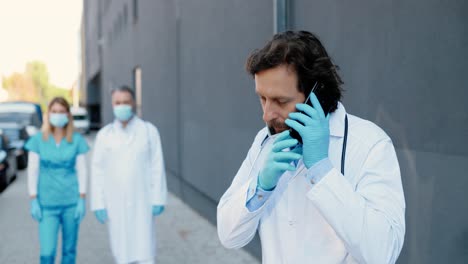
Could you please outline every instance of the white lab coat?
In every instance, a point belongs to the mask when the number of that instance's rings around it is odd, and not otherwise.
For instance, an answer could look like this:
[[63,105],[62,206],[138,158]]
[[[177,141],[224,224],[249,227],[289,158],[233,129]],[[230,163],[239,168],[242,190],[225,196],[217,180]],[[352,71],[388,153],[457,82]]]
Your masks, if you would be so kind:
[[121,123],[117,121],[102,128],[98,133],[96,137],[92,163],[91,194],[91,207],[93,211],[107,209],[109,219],[108,224],[112,252],[118,263],[126,263],[151,259],[155,257],[155,229],[152,214],[152,205],[166,205],[167,189],[163,156],[159,133],[155,126],[134,116],[124,130]]
[[[261,151],[264,140],[267,136],[266,127],[259,132],[231,185],[219,202],[217,214],[218,235],[223,245],[228,248],[240,248],[249,243],[258,229],[262,246],[262,263],[267,264],[326,263],[369,263],[373,264],[394,263],[397,259],[403,245],[405,230],[405,204],[398,161],[391,139],[378,127],[373,123],[348,114],[349,126],[344,177],[340,172],[342,147],[344,131],[345,108],[340,103],[338,108],[330,117],[330,135],[329,158],[334,168],[316,184],[309,182],[305,177],[314,167],[307,170],[300,159],[296,172],[285,172],[272,194],[258,210],[250,212],[246,207],[248,189],[256,189],[257,178],[267,151]],[[262,149],[272,142],[267,140]]]

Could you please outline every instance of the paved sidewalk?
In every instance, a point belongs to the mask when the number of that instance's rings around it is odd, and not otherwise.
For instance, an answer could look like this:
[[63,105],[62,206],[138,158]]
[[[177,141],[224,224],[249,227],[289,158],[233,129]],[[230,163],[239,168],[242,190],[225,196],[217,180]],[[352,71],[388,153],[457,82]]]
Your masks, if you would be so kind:
[[[168,198],[168,205],[164,213],[157,218],[158,250],[157,264],[183,264],[187,263],[194,264],[221,264],[256,264],[260,262],[243,250],[227,250],[220,245],[215,227],[176,197],[170,194]],[[18,174],[18,179],[9,186],[0,196],[0,264],[27,264],[38,263],[39,248],[37,223],[33,221],[29,214],[29,200],[27,196],[26,179],[26,173],[23,171]],[[106,227],[97,221],[89,210],[80,228],[80,234],[77,263],[96,264],[114,263],[110,251]],[[58,260],[61,254],[59,245],[57,252]]]

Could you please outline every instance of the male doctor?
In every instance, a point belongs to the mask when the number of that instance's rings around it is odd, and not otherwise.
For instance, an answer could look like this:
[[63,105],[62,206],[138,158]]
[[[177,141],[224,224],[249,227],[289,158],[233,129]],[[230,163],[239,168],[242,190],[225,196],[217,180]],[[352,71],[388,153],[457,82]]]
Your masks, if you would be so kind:
[[125,86],[112,91],[112,102],[115,121],[101,129],[96,136],[94,153],[92,161],[91,196],[91,208],[95,213],[97,219],[102,223],[107,223],[109,232],[112,252],[117,263],[154,263],[156,245],[155,240],[155,229],[153,217],[163,213],[167,192],[164,162],[159,132],[155,126],[138,118],[134,113],[135,102],[134,91]]
[[[231,185],[220,200],[217,212],[218,234],[223,245],[228,248],[240,248],[249,243],[258,229],[262,246],[262,260],[264,264],[331,263],[395,263],[402,248],[405,231],[405,203],[397,157],[391,140],[385,132],[373,123],[347,113],[340,101],[342,82],[333,63],[317,37],[306,31],[293,32],[289,31],[275,35],[263,48],[255,51],[247,61],[247,70],[255,78],[255,86],[263,111],[263,119],[267,126],[258,133]],[[310,94],[311,105],[303,103]]]

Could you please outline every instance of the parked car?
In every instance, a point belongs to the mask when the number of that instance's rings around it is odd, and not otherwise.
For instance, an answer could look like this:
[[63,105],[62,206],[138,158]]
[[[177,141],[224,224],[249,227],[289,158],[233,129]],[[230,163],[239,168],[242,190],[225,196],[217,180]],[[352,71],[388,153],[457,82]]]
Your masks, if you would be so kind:
[[38,104],[27,102],[6,102],[0,103],[0,122],[4,122],[9,123],[11,122],[26,126],[26,129],[29,135],[31,136],[38,132],[42,125],[42,112],[40,107]]
[[73,117],[74,126],[76,131],[88,134],[90,131],[90,121],[88,113],[86,109],[81,107],[72,107],[70,110],[71,114]]
[[17,171],[17,165],[15,152],[16,148],[9,146],[8,138],[1,129],[0,131],[0,191],[7,187],[9,183],[13,181],[16,177]]
[[24,146],[29,138],[30,137],[28,133],[25,125],[14,123],[6,123],[0,122],[0,129],[2,129],[4,133],[7,137],[9,141],[9,146],[15,148],[15,153],[17,160],[17,165],[19,170],[23,170],[23,169],[27,168],[28,160],[28,153],[25,149]]

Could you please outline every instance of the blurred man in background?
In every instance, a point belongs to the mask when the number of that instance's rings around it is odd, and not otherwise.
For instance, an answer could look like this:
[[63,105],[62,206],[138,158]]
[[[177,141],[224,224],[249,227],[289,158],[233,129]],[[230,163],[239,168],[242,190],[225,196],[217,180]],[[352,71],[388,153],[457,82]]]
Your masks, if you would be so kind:
[[101,129],[97,134],[93,156],[91,190],[92,188],[91,207],[100,223],[107,223],[109,230],[112,251],[117,263],[153,263],[156,253],[154,217],[159,215],[163,212],[167,194],[165,170],[162,148],[159,133],[155,126],[138,118],[134,113],[135,105],[135,98],[133,90],[125,86],[112,91],[112,98],[113,110],[115,117],[115,121]]

